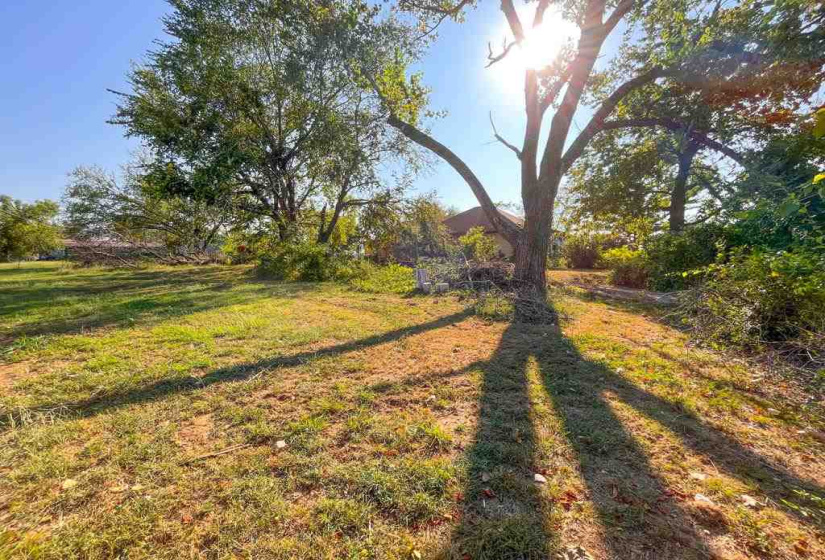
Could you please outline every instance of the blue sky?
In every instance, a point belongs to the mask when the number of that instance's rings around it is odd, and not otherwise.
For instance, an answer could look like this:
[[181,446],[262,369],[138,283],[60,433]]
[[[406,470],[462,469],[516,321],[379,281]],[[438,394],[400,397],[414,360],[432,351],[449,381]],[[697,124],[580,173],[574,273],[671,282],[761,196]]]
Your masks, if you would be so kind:
[[[138,143],[124,138],[122,129],[105,123],[114,111],[114,96],[105,90],[127,88],[125,77],[132,61],[139,61],[155,39],[162,38],[161,17],[168,7],[163,0],[102,1],[44,0],[27,2],[0,2],[0,193],[21,199],[60,198],[68,172],[78,165],[98,165],[115,172],[126,162]],[[493,141],[487,113],[492,111],[499,132],[518,145],[523,135],[523,112],[520,94],[521,79],[516,64],[485,70],[488,39],[498,46],[504,36],[505,23],[497,2],[488,1],[469,13],[465,25],[447,24],[442,27],[439,40],[422,63],[426,83],[433,88],[432,108],[448,110],[448,116],[432,126],[433,134],[466,160],[485,184],[495,201],[516,201],[520,199],[518,163],[513,154]],[[444,202],[462,209],[477,205],[469,189],[450,168],[440,162],[432,172],[417,181],[416,188],[421,191],[436,190]]]

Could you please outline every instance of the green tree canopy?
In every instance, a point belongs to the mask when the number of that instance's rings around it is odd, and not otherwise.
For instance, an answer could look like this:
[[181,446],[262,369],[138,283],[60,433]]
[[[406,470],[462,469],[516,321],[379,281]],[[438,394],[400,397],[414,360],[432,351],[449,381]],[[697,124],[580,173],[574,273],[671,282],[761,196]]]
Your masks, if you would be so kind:
[[398,178],[383,170],[395,163],[416,161],[410,142],[385,124],[385,111],[360,77],[355,61],[382,61],[406,40],[406,28],[377,20],[379,8],[362,1],[330,0],[315,2],[292,0],[169,0],[174,12],[163,20],[170,39],[160,44],[130,76],[133,92],[122,95],[114,122],[125,126],[129,134],[141,138],[158,158],[153,174],[166,191],[212,201],[230,192],[246,214],[268,222],[284,241],[303,228],[315,230],[320,241],[328,240],[341,214],[349,207],[387,203],[406,185],[407,174]]
[[18,260],[46,253],[60,247],[61,241],[60,230],[56,222],[60,208],[54,201],[44,200],[28,203],[13,199],[4,195],[0,195],[0,261],[7,261]]

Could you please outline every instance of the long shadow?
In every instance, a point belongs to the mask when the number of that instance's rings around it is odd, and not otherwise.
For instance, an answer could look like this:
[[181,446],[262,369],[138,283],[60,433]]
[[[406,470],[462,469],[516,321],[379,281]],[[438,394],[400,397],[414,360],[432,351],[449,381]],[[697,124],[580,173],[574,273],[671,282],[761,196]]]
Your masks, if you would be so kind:
[[[715,557],[705,540],[708,535],[726,531],[722,516],[702,507],[669,485],[651,462],[648,453],[617,415],[613,403],[623,403],[677,435],[684,446],[703,457],[728,474],[753,487],[778,504],[814,505],[801,503],[795,488],[823,496],[823,489],[773,463],[678,406],[640,388],[604,366],[583,357],[557,327],[510,324],[490,360],[474,363],[461,370],[432,373],[409,380],[409,384],[434,382],[479,370],[482,374],[478,422],[474,441],[465,453],[467,480],[461,504],[461,519],[443,556],[454,558],[490,559],[499,558],[549,558],[562,547],[555,522],[561,514],[559,507],[531,479],[542,468],[543,452],[531,414],[528,366],[533,359],[538,367],[540,386],[548,398],[579,465],[581,475],[603,531],[600,537],[608,557],[618,560],[649,558],[700,559]],[[818,523],[797,509],[782,507],[784,511],[807,526]]]
[[562,424],[564,433],[577,459],[581,476],[587,488],[588,497],[595,509],[603,531],[601,538],[609,557],[617,559],[650,558],[708,558],[712,556],[694,521],[650,462],[648,455],[616,415],[604,393],[603,378],[613,375],[605,368],[583,359],[574,348],[559,332],[536,354],[544,387]]
[[[164,380],[123,391],[102,393],[83,400],[73,402],[51,403],[30,411],[39,412],[62,409],[71,411],[75,417],[89,417],[129,405],[159,400],[176,395],[206,388],[212,385],[247,379],[266,370],[298,366],[310,360],[331,356],[335,356],[389,342],[453,324],[466,318],[473,313],[471,308],[424,323],[414,325],[329,347],[285,356],[277,356],[254,362],[250,362],[216,369],[199,378],[187,377]],[[11,427],[15,418],[11,415],[0,418],[0,429]]]
[[[677,405],[642,389],[603,365],[585,360],[571,343],[558,334],[539,358],[543,384],[561,419],[568,439],[578,457],[582,475],[606,532],[606,544],[615,558],[645,557],[637,545],[647,542],[648,553],[654,550],[657,558],[707,558],[711,555],[698,532],[724,531],[719,525],[720,517],[693,507],[687,508],[650,465],[647,455],[613,412],[611,400],[628,405],[647,419],[657,423],[678,437],[681,444],[710,462],[721,471],[756,489],[777,504],[787,503],[805,505],[794,491],[800,489],[822,496],[823,489],[765,458]],[[804,524],[816,525],[817,521],[796,508],[783,507],[784,511]]]
[[478,419],[474,438],[465,455],[467,481],[461,501],[461,518],[453,533],[447,556],[454,558],[470,558],[474,560],[513,559],[552,559],[560,547],[559,537],[548,522],[552,505],[532,478],[541,470],[539,439],[532,420],[528,377],[526,373],[530,354],[524,340],[524,325],[511,324],[505,331],[491,359],[469,365],[458,374],[464,374],[480,370],[482,376]]

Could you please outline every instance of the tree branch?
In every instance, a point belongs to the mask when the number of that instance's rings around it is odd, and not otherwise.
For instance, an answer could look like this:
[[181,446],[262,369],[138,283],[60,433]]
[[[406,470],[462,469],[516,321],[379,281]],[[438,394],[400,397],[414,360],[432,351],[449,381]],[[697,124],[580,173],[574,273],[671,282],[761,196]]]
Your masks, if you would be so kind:
[[600,130],[605,120],[624,97],[634,90],[670,73],[662,68],[654,68],[623,83],[606,99],[602,103],[588,123],[565,152],[561,162],[562,173],[566,172],[581,155],[589,142]]
[[488,41],[488,62],[484,68],[488,68],[506,57],[514,45],[519,44],[515,41],[507,43],[505,38],[503,49],[501,53],[497,55],[493,55],[492,46]]
[[675,131],[685,130],[691,139],[725,155],[740,165],[745,166],[745,161],[743,156],[734,150],[709,137],[705,132],[694,130],[686,130],[689,128],[685,124],[671,119],[661,118],[650,118],[646,119],[631,119],[611,121],[602,123],[601,130],[612,130],[626,128],[655,127],[660,127]]
[[519,159],[523,158],[520,150],[515,146],[507,141],[501,136],[499,135],[493,120],[492,115],[490,111],[489,116],[490,123],[493,129],[494,137],[501,143],[508,148],[514,152]]
[[[608,36],[621,20],[634,6],[636,0],[621,0],[621,1],[607,19],[602,26],[603,32]],[[645,3],[644,0],[640,0],[639,3],[641,5]]]
[[521,21],[515,8],[512,0],[502,0],[501,4],[501,8],[504,13],[511,31],[513,34],[516,42],[521,44],[525,39],[525,35]]
[[520,233],[520,228],[502,216],[497,209],[481,182],[467,165],[454,153],[448,148],[424,132],[409,124],[402,121],[391,113],[387,123],[395,128],[407,138],[437,155],[446,162],[462,177],[471,189],[488,218],[500,233],[510,241],[515,243]]

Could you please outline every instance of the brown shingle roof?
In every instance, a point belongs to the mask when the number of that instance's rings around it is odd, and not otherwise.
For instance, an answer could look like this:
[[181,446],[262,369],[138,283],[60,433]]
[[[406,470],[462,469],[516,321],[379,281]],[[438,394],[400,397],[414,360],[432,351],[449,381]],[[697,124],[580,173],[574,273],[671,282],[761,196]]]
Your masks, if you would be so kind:
[[[496,233],[496,229],[489,220],[481,207],[477,206],[444,220],[443,223],[452,234],[457,235],[463,235],[470,229],[474,227],[483,227],[486,233]],[[521,227],[524,223],[523,219],[499,208],[499,213],[506,219]]]

